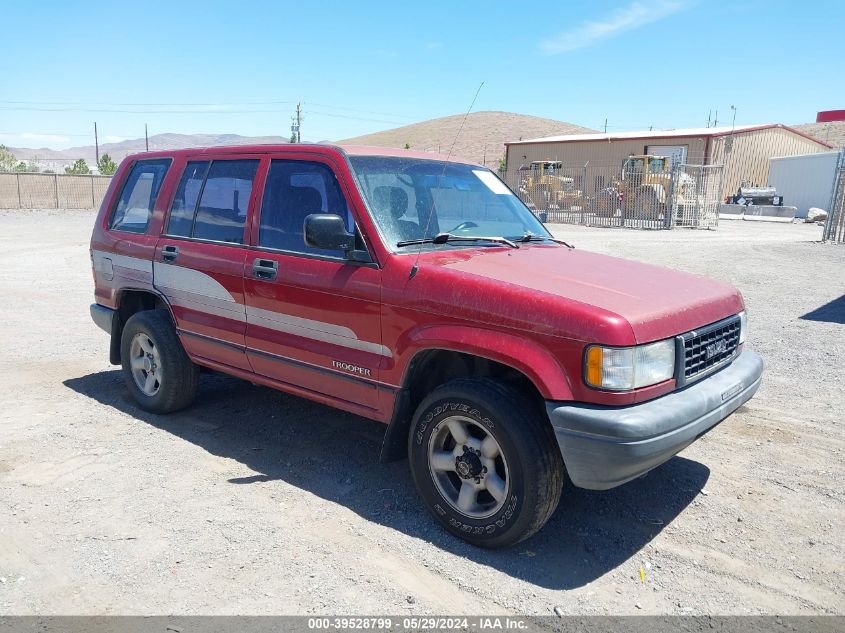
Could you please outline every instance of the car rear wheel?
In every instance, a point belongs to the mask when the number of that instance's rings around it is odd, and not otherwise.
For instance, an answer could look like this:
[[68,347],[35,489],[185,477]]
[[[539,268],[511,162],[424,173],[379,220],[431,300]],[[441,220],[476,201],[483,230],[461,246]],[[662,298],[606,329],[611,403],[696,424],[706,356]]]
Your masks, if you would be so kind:
[[556,440],[548,422],[531,402],[510,386],[489,379],[467,378],[452,381],[436,389],[419,406],[414,417],[409,444],[409,454],[413,478],[420,494],[431,513],[450,532],[476,545],[487,547],[504,547],[528,538],[543,526],[557,507],[564,479],[564,468]]
[[141,408],[156,413],[169,413],[187,407],[193,400],[197,389],[199,372],[198,367],[191,362],[179,340],[168,313],[163,310],[141,311],[131,316],[124,327],[121,339],[121,357],[124,380],[130,392]]

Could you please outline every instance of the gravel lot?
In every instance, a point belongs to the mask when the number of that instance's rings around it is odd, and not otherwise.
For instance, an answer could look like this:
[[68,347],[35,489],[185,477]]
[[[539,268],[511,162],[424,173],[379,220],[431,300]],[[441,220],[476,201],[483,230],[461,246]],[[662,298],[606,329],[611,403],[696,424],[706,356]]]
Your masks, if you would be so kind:
[[845,498],[841,488],[845,457],[841,413],[845,397],[845,246],[820,244],[820,226],[726,222],[716,231],[641,232],[556,226],[554,231],[581,248],[617,254],[716,277],[742,288],[750,314],[749,344],[765,356],[768,371],[757,397],[716,430],[646,477],[610,492],[567,491],[555,516],[538,536],[507,551],[480,551],[441,532],[418,502],[405,462],[381,465],[377,459],[382,427],[374,423],[228,377],[204,375],[198,405],[180,414],[158,418],[134,407],[116,369],[107,363],[107,338],[88,318],[93,286],[87,249],[92,212],[0,212],[0,335],[2,339],[0,409],[0,614],[479,614],[624,613],[646,614],[845,613]]

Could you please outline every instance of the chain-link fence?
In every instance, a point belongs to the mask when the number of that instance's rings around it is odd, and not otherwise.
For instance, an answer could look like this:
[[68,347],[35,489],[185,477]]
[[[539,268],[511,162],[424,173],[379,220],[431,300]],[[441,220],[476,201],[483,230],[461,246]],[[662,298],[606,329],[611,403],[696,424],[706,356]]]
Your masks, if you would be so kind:
[[697,228],[714,228],[718,225],[719,213],[723,183],[723,167],[719,165],[678,165],[674,172],[672,198],[672,210],[671,219],[674,226],[679,226]]
[[828,211],[828,217],[825,224],[824,233],[824,239],[840,243],[845,243],[845,150],[840,152],[834,186]]
[[533,212],[544,222],[647,229],[667,229],[679,226],[710,228],[717,226],[722,184],[722,165],[677,165],[672,168],[670,158],[633,156],[617,164],[600,164],[566,165],[559,161],[536,161],[519,170],[500,172],[500,176]]
[[0,209],[43,209],[47,208],[70,209],[98,209],[105,195],[111,180],[111,176],[31,173],[0,173]]

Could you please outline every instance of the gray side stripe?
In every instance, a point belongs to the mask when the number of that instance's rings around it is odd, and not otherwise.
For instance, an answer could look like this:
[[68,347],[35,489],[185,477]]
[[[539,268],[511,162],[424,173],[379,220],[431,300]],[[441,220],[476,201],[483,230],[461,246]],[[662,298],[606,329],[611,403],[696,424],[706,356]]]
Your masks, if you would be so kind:
[[268,321],[272,323],[263,326],[284,331],[291,329],[306,329],[321,333],[356,339],[357,337],[354,331],[347,327],[309,319],[292,316],[251,306],[246,307],[247,318],[248,322]]
[[357,350],[388,357],[392,357],[391,350],[382,344],[359,340],[354,332],[349,328],[324,322],[296,317],[253,307],[246,306],[247,322],[273,330]]
[[243,304],[231,302],[224,302],[192,293],[183,292],[179,291],[167,290],[167,298],[171,305],[183,307],[188,309],[229,319],[240,322],[246,322],[246,317]]
[[152,274],[153,270],[151,261],[133,257],[96,250],[92,252],[94,263],[94,268],[98,271],[103,271],[103,259],[110,259],[113,265],[123,268]]
[[276,331],[386,357],[392,357],[392,351],[382,344],[359,340],[354,331],[347,327],[326,322],[302,318],[240,304],[218,281],[203,272],[185,267],[100,251],[94,251],[94,269],[99,272],[104,271],[102,259],[109,258],[113,265],[136,272],[147,281],[152,274],[154,287],[160,288],[171,304],[193,310],[259,326]]
[[158,262],[153,262],[154,285],[164,289],[179,290],[197,295],[234,303],[235,299],[231,295],[222,285],[210,276],[194,269]]
[[98,283],[114,289],[119,283],[115,277],[125,280],[132,280],[146,287],[152,283],[152,263],[142,259],[96,250],[92,252],[94,273]]

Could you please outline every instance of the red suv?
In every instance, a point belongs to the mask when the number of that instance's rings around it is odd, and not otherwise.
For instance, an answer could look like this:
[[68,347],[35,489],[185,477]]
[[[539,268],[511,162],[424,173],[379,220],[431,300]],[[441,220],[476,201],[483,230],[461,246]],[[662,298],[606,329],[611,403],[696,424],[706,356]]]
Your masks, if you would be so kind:
[[129,157],[121,164],[99,213],[91,243],[96,303],[91,306],[92,319],[111,336],[110,361],[122,365],[126,386],[143,409],[162,414],[185,408],[195,398],[201,365],[386,423],[382,460],[408,456],[414,481],[427,507],[446,529],[474,544],[493,547],[515,543],[540,529],[556,508],[566,478],[582,488],[607,489],[634,479],[669,459],[752,397],[761,382],[763,360],[744,346],[746,320],[741,294],[731,286],[688,274],[575,249],[553,236],[495,174],[484,167],[441,156],[409,151],[317,145],[277,145],[152,152]]

